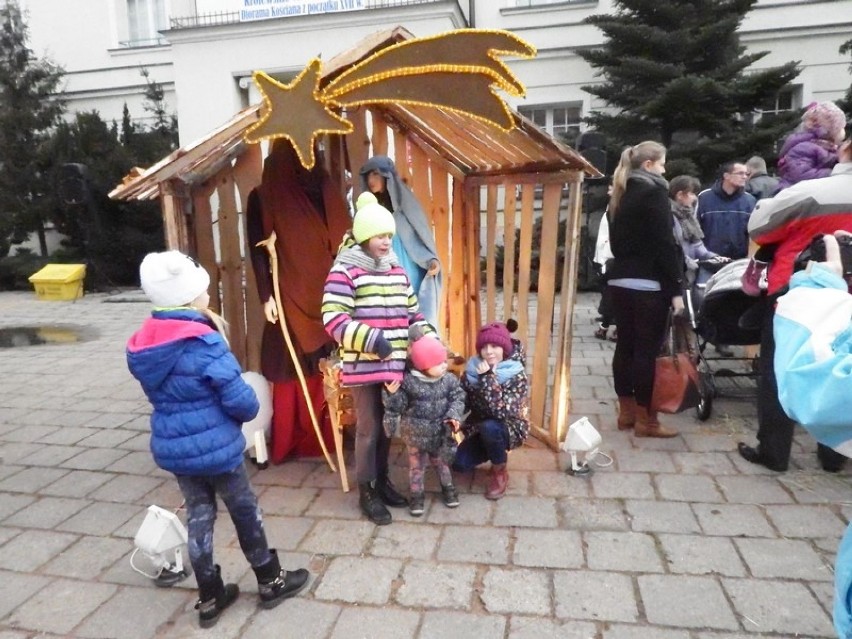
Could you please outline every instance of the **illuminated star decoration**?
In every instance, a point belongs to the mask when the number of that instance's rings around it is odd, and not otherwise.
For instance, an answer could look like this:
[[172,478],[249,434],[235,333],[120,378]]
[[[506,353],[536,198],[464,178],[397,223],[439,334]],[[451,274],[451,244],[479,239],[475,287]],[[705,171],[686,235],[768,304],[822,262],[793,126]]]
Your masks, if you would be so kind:
[[280,83],[262,71],[253,72],[253,79],[264,98],[261,119],[246,131],[244,138],[247,142],[252,143],[284,137],[290,141],[296,152],[302,165],[309,170],[315,164],[314,141],[316,137],[327,133],[347,134],[353,131],[352,123],[333,112],[319,94],[321,62],[315,57],[302,72],[289,84]]
[[[246,132],[245,141],[252,143],[284,136],[291,141],[304,167],[309,169],[314,165],[313,142],[318,135],[329,133],[347,134],[354,130],[353,124],[332,111],[364,105],[401,104],[439,108],[461,113],[508,131],[515,127],[515,118],[505,101],[497,94],[497,89],[516,97],[525,96],[524,85],[498,57],[503,54],[529,59],[537,54],[534,47],[508,31],[479,29],[460,29],[428,37],[407,40],[382,49],[351,67],[320,89],[321,61],[314,58],[290,85],[282,85],[262,72],[255,72],[253,77],[265,100],[261,120]],[[312,90],[302,80],[308,72],[313,72],[314,81]]]

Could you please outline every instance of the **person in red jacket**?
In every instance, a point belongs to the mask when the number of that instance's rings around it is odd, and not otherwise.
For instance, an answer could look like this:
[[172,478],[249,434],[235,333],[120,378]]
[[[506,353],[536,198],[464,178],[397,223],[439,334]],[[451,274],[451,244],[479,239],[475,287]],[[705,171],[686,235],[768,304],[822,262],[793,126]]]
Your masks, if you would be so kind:
[[[760,200],[749,221],[749,233],[752,240],[760,245],[776,245],[776,250],[768,271],[768,286],[761,335],[760,374],[758,392],[758,447],[753,447],[741,442],[738,446],[739,454],[748,461],[782,473],[788,468],[795,422],[788,417],[780,405],[774,368],[775,344],[773,330],[776,299],[785,292],[793,272],[796,256],[809,245],[815,235],[841,230],[852,231],[852,141],[846,139],[838,149],[839,161],[829,177],[799,182],[772,198]],[[818,448],[818,457],[824,469],[830,472],[839,472],[846,458],[821,443]]]

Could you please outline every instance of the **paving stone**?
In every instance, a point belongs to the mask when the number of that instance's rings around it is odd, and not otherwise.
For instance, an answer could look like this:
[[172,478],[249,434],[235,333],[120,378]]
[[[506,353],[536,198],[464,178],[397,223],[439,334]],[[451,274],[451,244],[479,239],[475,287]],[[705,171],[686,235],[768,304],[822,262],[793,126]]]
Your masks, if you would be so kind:
[[96,537],[86,536],[64,550],[42,568],[43,573],[83,580],[93,581],[107,568],[113,565],[117,560],[126,555],[128,548],[128,544],[126,540],[115,539],[107,537]]
[[17,464],[21,465],[26,464],[31,464],[30,457],[43,448],[41,445],[30,443],[4,443],[2,450],[2,463]]
[[631,625],[613,624],[604,630],[602,639],[690,639],[689,633],[685,631],[668,629],[657,626],[652,627],[647,625],[639,626]]
[[588,497],[590,494],[589,484],[581,479],[573,477],[562,471],[543,471],[534,473],[532,479],[532,494],[537,496],[548,497]]
[[[119,449],[87,448],[82,450],[79,454],[61,463],[62,467],[66,468],[84,470],[103,470],[118,460],[127,456],[129,452]],[[123,470],[119,467],[119,471]]]
[[35,467],[26,468],[15,474],[0,481],[0,491],[16,492],[23,493],[31,493],[38,492],[42,487],[46,486],[64,475],[68,474],[68,471],[59,469]]
[[186,606],[188,599],[194,599],[181,590],[157,588],[141,588],[125,587],[109,600],[102,604],[80,627],[78,631],[81,636],[102,639],[111,639],[117,637],[124,639],[148,639],[156,636],[158,628],[171,619],[176,612]]
[[694,504],[693,508],[705,533],[709,535],[725,536],[770,537],[776,536],[761,509],[755,506],[734,504]]
[[437,556],[439,561],[467,562],[504,565],[509,561],[509,530],[504,528],[485,528],[462,526],[447,526],[439,546]]
[[503,639],[505,634],[506,619],[498,615],[479,615],[457,612],[429,611],[424,614],[423,621],[418,639],[446,639],[452,637],[474,637],[478,639]]
[[807,585],[816,598],[822,606],[830,615],[833,613],[835,586],[833,580],[826,582],[812,582]]
[[558,470],[557,458],[556,454],[548,448],[539,446],[538,442],[530,441],[525,445],[510,452],[508,464],[511,471],[520,470],[533,470],[537,471],[552,470]]
[[480,526],[488,524],[493,516],[495,503],[477,495],[462,493],[460,497],[461,504],[458,508],[450,509],[442,507],[429,509],[424,518],[429,524],[446,524]]
[[344,609],[341,613],[330,639],[407,639],[415,636],[420,620],[420,614],[416,612],[387,608],[356,607]]
[[746,504],[783,504],[792,503],[793,499],[776,477],[769,476],[765,477],[745,476],[719,476],[716,480],[728,502]]
[[92,502],[71,498],[43,497],[4,520],[4,525],[16,526],[31,528],[51,529],[78,512]]
[[95,535],[104,535],[109,534],[132,518],[143,513],[143,519],[145,509],[139,506],[128,505],[115,503],[95,502],[58,526],[57,529],[84,534]]
[[598,636],[594,623],[589,622],[567,621],[563,622],[551,619],[536,617],[526,617],[512,614],[510,624],[509,639],[588,639]]
[[745,569],[731,540],[726,537],[712,537],[701,535],[660,534],[658,538],[669,570],[674,573],[682,573],[695,575],[718,574],[729,576],[745,576]]
[[305,512],[306,516],[319,518],[326,517],[354,519],[359,519],[363,517],[358,505],[357,486],[349,493],[343,493],[339,487],[321,490]]
[[553,576],[554,588],[555,613],[557,617],[565,619],[577,619],[632,622],[638,620],[638,612],[635,601],[633,581],[627,575],[609,572],[571,571],[556,571]]
[[788,637],[797,634],[834,637],[833,627],[829,616],[804,585],[797,583],[781,583],[777,581],[751,580],[726,578],[721,581],[732,602],[738,615],[743,618],[744,627],[751,632],[776,632]]
[[97,488],[111,479],[113,475],[107,473],[88,471],[75,471],[68,472],[60,479],[42,488],[39,492],[45,495],[72,497],[84,497]]
[[[299,487],[307,476],[318,468],[318,462],[298,460],[289,460],[281,464],[272,466],[261,472],[256,473],[252,478],[253,485],[271,485],[293,487]],[[350,481],[355,489],[353,477],[354,476],[350,475]]]
[[705,476],[687,476],[662,474],[656,476],[654,480],[662,500],[715,503],[725,501],[711,477]]
[[662,473],[672,473],[677,471],[672,460],[672,454],[664,451],[625,449],[618,451],[615,455],[618,471],[623,472]]
[[[30,424],[10,431],[4,434],[4,440],[11,442],[35,442],[57,430],[57,426],[46,426],[34,424]],[[27,416],[21,416],[18,421],[22,424],[27,424]]]
[[621,501],[617,500],[582,499],[559,499],[559,505],[566,529],[581,530],[629,530],[625,509]]
[[331,519],[318,521],[314,527],[301,544],[300,549],[304,551],[329,555],[360,554],[364,551],[373,533],[375,526],[372,522],[362,520],[356,521]]
[[401,605],[418,609],[423,608],[447,608],[463,610],[470,610],[474,581],[476,577],[476,567],[456,564],[420,562],[414,562],[405,566],[401,579],[401,584],[395,596],[396,601]]
[[32,572],[71,544],[78,538],[74,535],[49,531],[31,530],[18,535],[0,547],[0,568],[15,570],[21,572]]
[[5,493],[0,493],[0,522],[10,516],[31,504],[35,501],[34,497],[28,495]]
[[626,500],[625,507],[631,520],[631,526],[634,531],[647,532],[667,532],[688,533],[699,532],[700,528],[689,504],[677,502],[667,502],[647,500]]
[[[240,639],[245,636],[272,637],[287,636],[286,631],[276,634],[246,635],[244,629],[252,618],[265,617],[272,615],[277,615],[278,609],[271,611],[264,610],[262,614],[258,614],[260,610],[255,597],[244,591],[241,586],[241,596],[228,609],[226,614],[221,615],[215,627],[208,629],[199,628],[198,619],[198,612],[194,609],[195,597],[189,598],[181,611],[157,630],[156,639]],[[286,606],[282,605],[279,609],[287,608],[294,603],[289,600]],[[191,577],[188,581],[192,583],[194,589],[194,581]]]
[[805,579],[815,581],[833,581],[833,570],[812,548],[807,542],[800,540],[776,539],[735,539],[734,541],[751,572],[757,578]]
[[[81,588],[78,582],[64,579],[54,579],[45,587],[16,609],[6,622],[15,627],[36,631],[67,635],[84,619],[115,594],[117,589],[114,585],[91,583],[87,584],[85,588]],[[127,624],[127,616],[119,620],[126,631],[112,636],[130,637],[130,628],[138,622],[134,617],[134,624]]]
[[394,522],[393,525],[377,527],[369,552],[372,556],[387,557],[393,557],[403,559],[428,559],[434,555],[441,531],[438,527],[402,522]]
[[677,452],[672,454],[674,462],[682,474],[687,475],[696,475],[705,474],[715,477],[721,475],[728,475],[735,474],[737,470],[726,453],[712,452]]
[[0,639],[26,639],[29,635],[28,633],[22,632],[8,631],[0,630]]
[[547,615],[551,614],[551,597],[549,581],[549,576],[544,572],[525,569],[509,569],[493,567],[488,570],[483,579],[483,590],[480,597],[487,610],[492,613]]
[[[122,455],[120,458],[105,466],[105,470],[120,473],[149,476],[151,475],[163,477],[173,478],[173,475],[159,468],[154,461],[150,452],[141,452],[143,451],[131,452],[117,448],[112,450],[119,451]],[[92,449],[95,450],[107,450],[105,449]]]
[[712,431],[712,424],[709,428],[690,433],[682,433],[683,438],[690,452],[729,452],[736,451],[736,440],[727,433],[719,433]]
[[588,567],[593,570],[610,570],[644,572],[663,572],[663,565],[652,536],[640,533],[604,532],[584,532],[583,536],[586,548]]
[[54,468],[59,466],[69,459],[80,453],[82,449],[76,446],[50,445],[40,445],[38,450],[34,451],[24,459],[22,461],[33,466]]
[[306,518],[270,516],[264,515],[263,520],[264,529],[269,543],[272,547],[285,550],[296,550],[308,532],[315,525],[315,520]]
[[638,498],[651,499],[655,497],[653,487],[649,475],[645,473],[611,473],[594,473],[591,478],[591,484],[594,495],[599,498]]
[[547,497],[515,496],[507,496],[496,502],[493,524],[499,526],[553,528],[557,526],[557,511],[555,499]]
[[352,603],[382,605],[388,602],[393,582],[400,572],[401,562],[395,559],[375,558],[339,557],[332,560],[315,591],[316,599],[334,600]]
[[842,475],[834,475],[820,471],[814,474],[803,472],[788,472],[777,479],[785,485],[792,494],[796,502],[803,504],[833,504],[842,503],[848,500],[849,492],[849,486],[848,479]]
[[264,512],[270,514],[296,516],[302,515],[316,496],[318,491],[314,489],[309,489],[274,486],[266,487],[259,495],[259,500]]
[[780,505],[782,506],[768,506],[764,511],[783,537],[795,537],[816,538],[820,537],[841,538],[847,525],[826,506]]
[[117,417],[113,415],[102,415],[86,425],[92,432],[86,437],[76,443],[81,446],[93,447],[110,448],[118,447],[124,442],[137,434],[133,431],[117,428],[107,429],[111,426],[101,427],[97,426],[99,421],[107,421],[114,422]]
[[165,479],[152,477],[141,477],[133,475],[117,475],[91,493],[89,498],[99,501],[126,503],[138,502],[147,494],[163,483]]
[[[718,582],[714,578],[670,575],[645,575],[638,578],[639,587],[647,618],[650,623],[671,626],[699,628],[739,629],[739,625]],[[671,605],[675,600],[678,605]]]
[[[644,450],[651,450],[675,452],[686,451],[687,449],[685,442],[681,437],[677,437],[668,439],[648,438],[636,438],[632,431],[629,430],[630,438],[637,449]],[[664,427],[670,423],[675,421],[672,417],[662,416]]]
[[249,624],[244,627],[241,637],[250,637],[284,639],[326,639],[343,610],[340,606],[311,600],[301,597],[297,597],[274,609],[253,616]]
[[[48,578],[28,574],[0,571],[0,619],[4,619],[10,613],[50,582]],[[3,625],[7,625],[4,620]]]
[[517,529],[512,560],[515,565],[542,568],[580,568],[583,564],[583,556],[582,541],[579,533],[575,531],[555,530]]
[[0,545],[4,544],[7,541],[22,532],[22,530],[17,528],[9,527],[4,527],[0,526]]

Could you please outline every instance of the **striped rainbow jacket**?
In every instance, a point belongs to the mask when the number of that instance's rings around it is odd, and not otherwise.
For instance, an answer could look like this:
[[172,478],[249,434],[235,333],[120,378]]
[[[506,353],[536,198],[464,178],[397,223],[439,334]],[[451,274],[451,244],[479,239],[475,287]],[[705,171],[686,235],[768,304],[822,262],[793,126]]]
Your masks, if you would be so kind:
[[[388,270],[379,271],[368,268],[369,259],[358,245],[341,251],[330,271],[325,283],[322,307],[322,319],[327,333],[341,345],[343,366],[342,385],[349,386],[401,381],[406,363],[410,326],[422,323],[427,333],[431,330],[418,308],[418,303],[404,269],[393,259]],[[392,355],[383,360],[375,353],[378,335],[382,335],[393,347]]]

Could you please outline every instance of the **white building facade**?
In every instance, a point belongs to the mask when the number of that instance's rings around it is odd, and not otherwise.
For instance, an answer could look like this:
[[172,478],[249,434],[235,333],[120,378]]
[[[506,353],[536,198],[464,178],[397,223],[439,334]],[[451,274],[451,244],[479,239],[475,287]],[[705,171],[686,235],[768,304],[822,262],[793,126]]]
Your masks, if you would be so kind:
[[[285,82],[317,55],[328,60],[370,34],[399,25],[420,37],[467,26],[510,30],[538,47],[536,59],[508,61],[527,87],[527,96],[513,105],[549,131],[571,142],[589,111],[604,107],[580,87],[595,81],[592,70],[574,51],[602,43],[601,32],[581,22],[588,16],[613,11],[612,0],[62,0],[18,0],[28,15],[32,48],[39,55],[47,55],[66,69],[66,90],[70,112],[97,109],[106,120],[119,120],[126,102],[134,119],[144,120],[143,99],[146,82],[140,72],[145,68],[150,78],[164,87],[168,107],[178,115],[181,143],[189,143],[226,121],[239,109],[260,99],[250,79],[252,71],[261,69]],[[852,35],[852,0],[760,0],[741,26],[741,41],[749,51],[769,51],[755,68],[763,68],[798,59],[803,69],[794,86],[764,108],[768,110],[797,109],[813,100],[838,99],[850,84],[849,59],[837,51]]]

